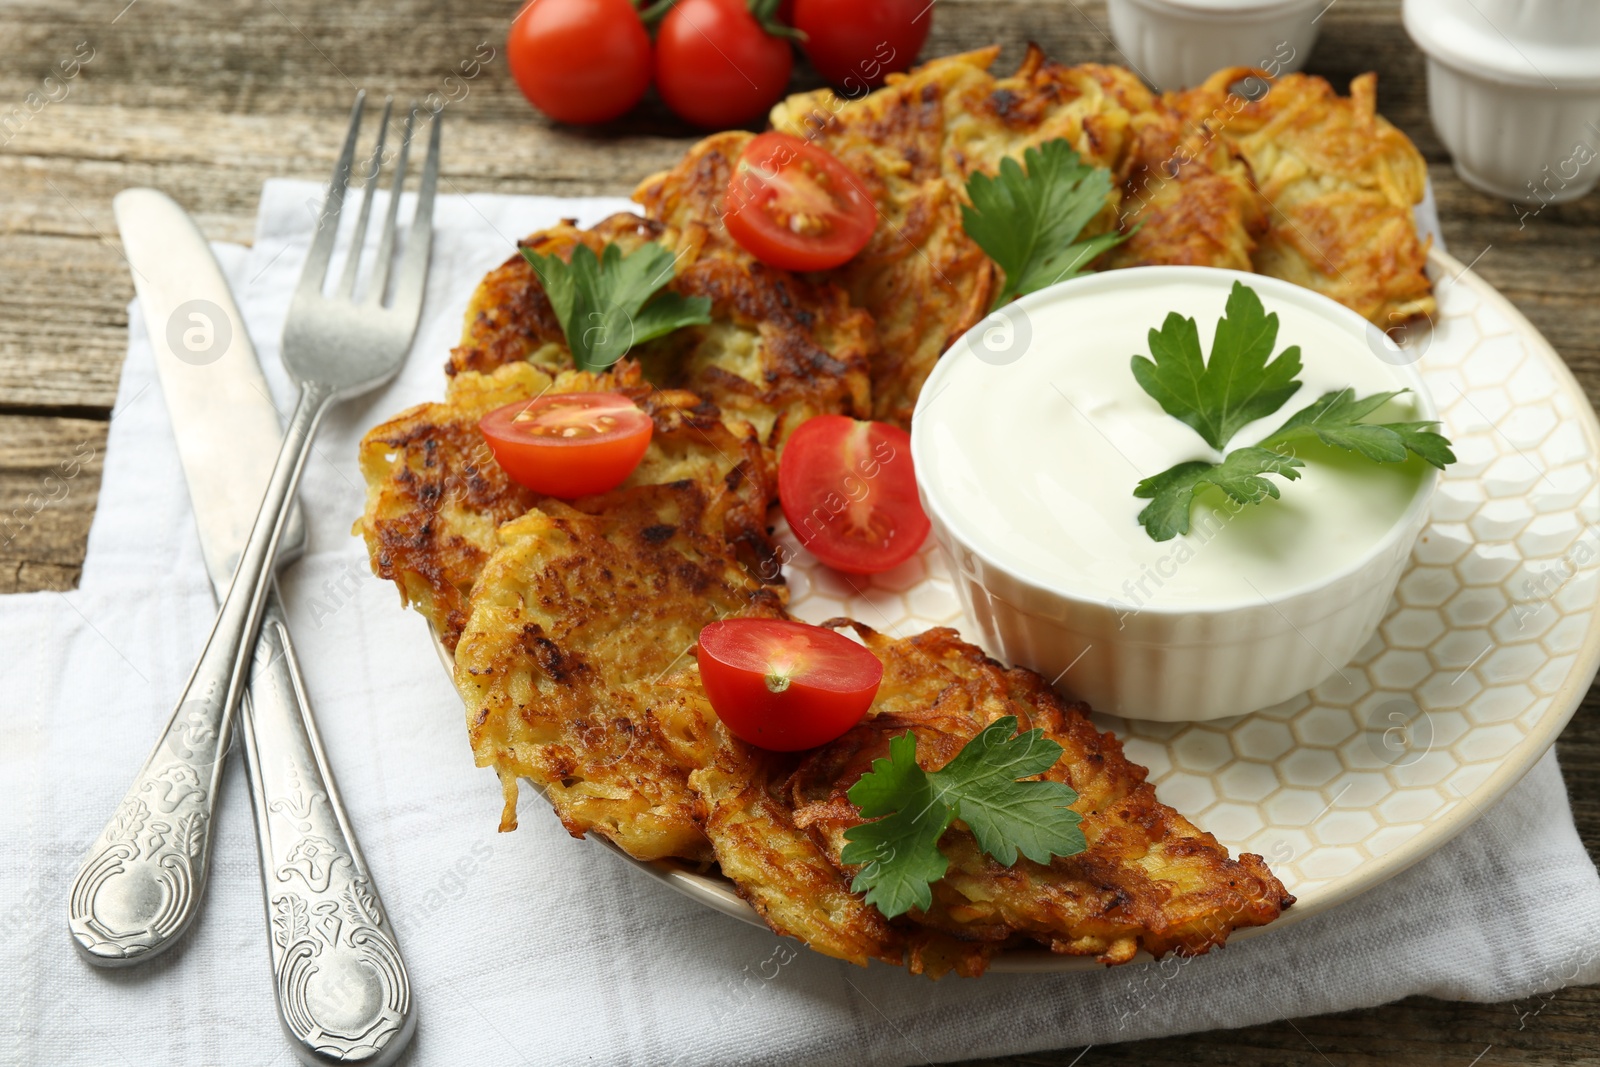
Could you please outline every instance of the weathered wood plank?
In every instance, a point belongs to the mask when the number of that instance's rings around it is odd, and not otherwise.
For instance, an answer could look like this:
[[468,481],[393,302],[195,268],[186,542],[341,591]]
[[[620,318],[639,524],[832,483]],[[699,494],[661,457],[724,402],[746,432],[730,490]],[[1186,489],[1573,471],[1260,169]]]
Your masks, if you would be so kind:
[[75,587],[99,488],[108,423],[97,420],[12,416],[0,418],[0,593],[44,589],[65,589]]

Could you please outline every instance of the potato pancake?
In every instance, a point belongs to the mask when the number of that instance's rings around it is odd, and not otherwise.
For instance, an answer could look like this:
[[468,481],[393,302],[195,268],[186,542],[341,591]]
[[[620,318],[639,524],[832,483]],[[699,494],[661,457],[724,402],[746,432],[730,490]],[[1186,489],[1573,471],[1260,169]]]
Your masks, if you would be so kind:
[[908,918],[958,939],[1000,945],[1022,934],[1061,954],[1093,956],[1105,963],[1126,962],[1141,948],[1158,957],[1171,952],[1194,956],[1224,942],[1230,930],[1269,923],[1294,901],[1258,855],[1244,854],[1234,861],[1217,841],[1157,799],[1143,768],[1127,761],[1115,736],[1099,733],[1086,718],[1086,706],[1066,704],[1036,673],[1003,668],[948,628],[897,641],[845,619],[828,625],[851,625],[885,664],[884,680],[868,718],[840,739],[813,752],[789,780],[796,824],[809,828],[834,862],[852,873],[839,859],[845,831],[863,820],[845,792],[887,752],[890,738],[909,731],[917,737],[918,764],[930,771],[943,766],[989,723],[1008,714],[1018,717],[1019,730],[1038,728],[1064,748],[1061,760],[1042,777],[1074,788],[1088,851],[1042,865],[1022,857],[1010,868],[981,853],[969,830],[954,825],[940,841],[951,868],[933,887],[933,906]]
[[1132,213],[1123,212],[1124,183],[1144,181],[1145,171],[1171,158],[1162,141],[1140,133],[1155,118],[1176,129],[1176,120],[1129,70],[1096,64],[1069,67],[1050,62],[1032,45],[1016,73],[1000,79],[989,72],[998,47],[937,59],[902,75],[891,75],[887,86],[858,100],[844,101],[829,90],[793,95],[772,110],[772,126],[826,148],[855,170],[875,199],[881,222],[867,249],[831,274],[875,320],[881,348],[873,368],[874,417],[907,426],[922,384],[944,350],[986,314],[998,283],[996,267],[966,234],[960,220],[967,179],[975,172],[995,173],[1004,157],[1020,158],[1028,147],[1063,138],[1090,164],[1108,168],[1118,181],[1100,215],[1085,225],[1085,237],[1140,223],[1140,235],[1116,266],[1164,262],[1246,267],[1257,206],[1240,167],[1218,177],[1212,170],[1215,154],[1198,153],[1184,164],[1180,188],[1141,198]]
[[[1249,165],[1257,187],[1270,204],[1269,227],[1253,257],[1254,270],[1322,292],[1386,329],[1437,308],[1425,270],[1429,243],[1418,236],[1412,210],[1425,196],[1426,164],[1409,138],[1376,113],[1376,75],[1368,73],[1352,79],[1349,98],[1340,97],[1323,78],[1296,73],[1270,80],[1246,67],[1219,71],[1197,88],[1168,96],[1168,102],[1190,122],[1231,145]],[[1266,91],[1253,101],[1230,91],[1238,81],[1252,77],[1265,80]]]
[[[506,799],[500,828],[514,829],[519,777],[541,787],[571,833],[598,832],[637,858],[710,858],[710,848],[697,823],[686,771],[672,760],[653,709],[652,690],[690,655],[702,625],[729,614],[781,614],[781,596],[743,570],[714,529],[710,496],[700,483],[686,481],[618,490],[569,505],[550,499],[498,529],[498,548],[486,562],[473,593],[471,614],[455,651],[455,678],[466,708],[469,737],[478,764],[498,771]],[[704,732],[701,724],[691,722],[677,731]]]
[[[585,231],[566,223],[524,238],[520,247],[567,260],[580,242],[598,253],[614,243],[626,254],[647,241],[659,241],[677,256],[671,291],[711,300],[711,324],[684,328],[632,351],[649,381],[663,388],[688,388],[717,406],[726,416],[752,424],[763,442],[778,448],[797,424],[818,413],[866,415],[870,412],[869,364],[876,341],[870,319],[835,286],[807,281],[763,265],[727,239],[717,213],[732,161],[748,134],[724,134],[698,145],[677,169],[649,180],[637,195],[655,218],[618,214]],[[461,344],[451,353],[450,371],[486,370],[524,360],[557,371],[574,365],[558,320],[531,266],[519,252],[485,277],[469,302]]]
[[550,392],[619,392],[633,399],[654,421],[654,434],[645,455],[624,486],[689,480],[704,488],[711,531],[735,548],[747,565],[775,581],[781,580],[767,537],[766,512],[775,491],[775,471],[769,455],[745,424],[728,425],[713,405],[684,390],[660,390],[644,382],[637,364],[626,359],[604,374],[570,371],[552,373],[525,361],[515,361],[486,374],[462,370],[451,379],[446,402],[419,405],[370,430],[361,443],[358,459],[369,489],[364,513],[354,528],[366,541],[374,572],[397,583],[404,601],[418,608],[452,650],[467,619],[467,595],[495,544],[495,528],[532,508],[538,495],[509,480],[492,455],[477,425],[482,416],[501,406]]

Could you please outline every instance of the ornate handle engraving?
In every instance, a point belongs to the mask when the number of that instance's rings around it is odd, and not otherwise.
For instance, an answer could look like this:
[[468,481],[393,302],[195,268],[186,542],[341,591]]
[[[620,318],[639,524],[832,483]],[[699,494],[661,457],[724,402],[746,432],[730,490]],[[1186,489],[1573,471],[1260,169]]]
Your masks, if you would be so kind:
[[357,1063],[381,1066],[394,1062],[409,1040],[415,1024],[408,976],[391,928],[329,773],[295,657],[274,593],[263,622],[248,704],[241,705],[241,727],[257,828],[279,1017],[300,1058],[310,1064]]
[[175,710],[160,739],[115,814],[96,841],[72,885],[69,907],[69,926],[76,945],[91,962],[107,966],[129,965],[161,951],[176,940],[194,916],[207,871],[212,805],[228,745],[229,723],[219,685],[195,691]]

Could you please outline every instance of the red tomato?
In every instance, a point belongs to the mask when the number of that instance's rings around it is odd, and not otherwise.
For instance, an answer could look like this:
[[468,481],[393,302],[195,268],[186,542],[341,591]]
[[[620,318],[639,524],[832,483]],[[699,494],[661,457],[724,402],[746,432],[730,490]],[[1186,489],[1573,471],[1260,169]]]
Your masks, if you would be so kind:
[[883,676],[883,664],[867,649],[835,631],[793,621],[766,619],[729,619],[710,623],[701,630],[697,654],[703,683],[716,714],[734,735],[751,744],[775,751],[795,751],[819,746],[839,737],[862,719],[872,702]]
[[808,35],[801,45],[813,65],[825,79],[852,97],[882,83],[887,73],[908,70],[922,47],[931,28],[933,3],[928,0],[795,0],[793,15],[795,28]]
[[800,542],[823,563],[849,573],[875,573],[890,569],[916,554],[931,526],[919,503],[908,432],[885,423],[859,421],[844,416],[828,415],[809,418],[787,441],[779,465],[779,494],[783,513]]
[[854,172],[825,150],[786,133],[768,132],[757,136],[746,147],[735,166],[724,201],[724,221],[732,237],[761,261],[782,269],[800,271],[832,269],[850,260],[870,241],[877,219],[876,205]]
[[554,120],[570,123],[600,123],[619,117],[633,107],[648,89],[651,73],[651,43],[640,18],[628,0],[531,0],[513,20],[507,43],[507,59],[513,77],[528,100]]
[[703,127],[714,128],[743,125],[760,118],[785,92],[794,60],[788,41],[767,33],[742,0],[679,0],[663,18],[656,39],[655,76],[658,91],[669,108],[684,120]]
[[575,393],[543,396],[532,401],[519,401],[490,412],[480,420],[480,427],[502,469],[516,482],[540,494],[568,499],[607,491],[619,485],[639,464],[653,433],[653,421],[626,396],[612,393]]

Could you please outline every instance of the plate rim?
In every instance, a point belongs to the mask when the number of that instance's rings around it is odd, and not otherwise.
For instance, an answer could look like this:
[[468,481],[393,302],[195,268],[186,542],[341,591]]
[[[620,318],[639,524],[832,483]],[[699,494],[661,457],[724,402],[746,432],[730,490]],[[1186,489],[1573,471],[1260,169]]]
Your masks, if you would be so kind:
[[[1292,906],[1267,925],[1238,929],[1229,934],[1226,944],[1238,943],[1300,923],[1349,902],[1388,881],[1445,846],[1479,819],[1531,770],[1556,741],[1590,689],[1600,668],[1600,609],[1592,612],[1586,634],[1574,657],[1574,668],[1550,699],[1550,706],[1532,733],[1506,755],[1486,780],[1441,817],[1402,845],[1332,883],[1335,888],[1317,896],[1309,907]],[[1581,400],[1579,416],[1593,463],[1600,463],[1600,418],[1579,381],[1550,342],[1504,295],[1455,257],[1435,247],[1429,250],[1427,263],[1448,278],[1440,284],[1466,284],[1507,318],[1565,389]],[[639,860],[598,834],[588,836],[649,877],[717,912],[765,930],[771,929],[726,876],[693,870],[690,864],[674,860]],[[1010,949],[994,955],[985,973],[1063,973],[1108,967],[1092,956],[1058,955],[1041,946]],[[431,623],[427,631],[453,685],[454,660]],[[1142,950],[1128,963],[1154,959]],[[543,797],[544,789],[529,782]]]

